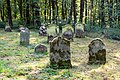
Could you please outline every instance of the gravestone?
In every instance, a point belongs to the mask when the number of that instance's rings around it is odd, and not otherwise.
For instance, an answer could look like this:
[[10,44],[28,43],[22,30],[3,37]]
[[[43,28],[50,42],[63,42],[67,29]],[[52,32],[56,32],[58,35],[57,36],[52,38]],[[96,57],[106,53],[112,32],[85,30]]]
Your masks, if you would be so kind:
[[26,29],[29,29],[25,27],[20,27],[18,31],[19,31],[19,32]]
[[75,33],[75,37],[80,38],[84,38],[85,36],[85,34],[83,30],[81,29],[76,29]]
[[62,37],[67,39],[71,41],[73,41],[74,34],[71,29],[66,29],[68,30],[64,32],[62,36]]
[[41,26],[39,29],[39,35],[42,36],[46,36],[47,34],[47,28],[45,26]]
[[48,43],[53,40],[56,36],[50,35],[48,35],[47,43]]
[[71,55],[70,50],[70,41],[64,38],[60,37],[58,37],[54,38],[51,42],[50,40],[50,64],[52,68],[71,68],[72,67],[71,62],[71,58],[70,60]]
[[21,30],[20,35],[20,45],[29,45],[30,33],[28,28],[27,28],[23,30]]
[[88,63],[91,64],[95,63],[96,65],[96,63],[99,64],[97,63],[101,64],[105,64],[106,62],[106,50],[105,45],[102,41],[101,39],[96,39],[94,40],[90,43],[88,47],[89,47],[89,59]]
[[45,45],[39,44],[36,46],[35,47],[35,52],[38,53],[43,53],[47,52],[47,47]]
[[5,26],[5,32],[12,32],[11,27],[9,26]]

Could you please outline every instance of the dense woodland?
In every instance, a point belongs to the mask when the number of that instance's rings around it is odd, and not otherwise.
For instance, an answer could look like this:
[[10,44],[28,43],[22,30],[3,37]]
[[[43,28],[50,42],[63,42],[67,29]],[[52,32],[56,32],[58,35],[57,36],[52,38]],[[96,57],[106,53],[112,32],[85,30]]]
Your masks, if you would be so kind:
[[42,24],[40,23],[48,24],[53,23],[57,24],[61,23],[66,24],[74,24],[78,23],[90,25],[88,27],[98,26],[102,28],[110,27],[115,28],[120,28],[119,26],[120,24],[120,1],[118,0],[0,0],[0,20],[3,22],[8,22],[11,27],[11,28],[16,27],[21,24],[22,25],[28,25],[39,26]]

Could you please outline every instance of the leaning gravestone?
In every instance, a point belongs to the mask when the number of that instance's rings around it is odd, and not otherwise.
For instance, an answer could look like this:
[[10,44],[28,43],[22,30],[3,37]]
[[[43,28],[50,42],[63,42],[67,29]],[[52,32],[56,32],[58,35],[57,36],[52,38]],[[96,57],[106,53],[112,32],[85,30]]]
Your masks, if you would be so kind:
[[43,53],[47,52],[47,47],[41,44],[38,44],[35,48],[35,52],[38,53]]
[[63,33],[62,37],[67,39],[71,41],[73,41],[74,34],[71,29],[69,29]]
[[11,27],[9,26],[5,26],[5,32],[12,32]]
[[50,42],[50,64],[52,67],[53,68],[71,68],[72,67],[71,62],[71,58],[70,60],[71,55],[70,50],[70,41],[61,37],[57,37],[55,38],[51,41]]
[[20,35],[20,45],[29,45],[30,33],[28,28],[21,30]]
[[101,41],[103,40],[97,39],[94,40],[90,43],[88,47],[89,47],[89,59],[88,63],[91,64],[95,63],[95,64],[99,63],[100,64],[105,64],[106,62],[106,51],[105,44]]

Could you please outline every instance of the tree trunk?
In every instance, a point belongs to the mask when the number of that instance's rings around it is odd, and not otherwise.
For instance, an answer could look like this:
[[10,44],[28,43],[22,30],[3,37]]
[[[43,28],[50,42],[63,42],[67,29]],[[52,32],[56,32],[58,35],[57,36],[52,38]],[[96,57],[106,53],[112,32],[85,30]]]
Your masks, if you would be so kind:
[[22,20],[22,14],[23,16],[22,11],[22,0],[19,0],[19,6],[18,4],[19,7],[20,17]]
[[28,1],[30,0],[26,0],[26,24],[29,25],[30,24],[29,13],[29,5]]
[[70,24],[72,19],[72,14],[73,4],[73,0],[71,0],[71,5],[70,3],[71,7],[70,5],[70,11],[69,15],[68,24]]
[[87,23],[87,0],[85,0],[85,23]]
[[8,19],[8,23],[11,28],[13,25],[12,20],[11,9],[10,4],[10,0],[6,0],[7,4],[7,9]]
[[73,4],[74,12],[74,23],[78,22],[77,21],[77,17],[76,6],[76,0],[73,0]]
[[17,8],[16,0],[14,0],[14,9],[15,7],[14,12],[14,17],[16,20],[17,14],[16,8]]
[[51,0],[49,0],[49,21],[51,24]]
[[84,6],[84,0],[81,0],[80,3],[80,22],[82,23],[83,22],[83,18]]
[[52,0],[52,9],[53,13],[52,11],[52,18],[54,24],[55,22],[55,2],[56,1]]
[[45,21],[46,23],[47,16],[47,12],[46,7],[47,9],[46,4],[47,6],[47,0],[45,0],[45,12],[44,10]]
[[104,0],[101,0],[101,12],[102,10],[101,15],[101,27],[104,28],[105,26],[105,19],[104,6]]
[[64,0],[62,0],[62,17],[63,21],[65,18],[64,7]]

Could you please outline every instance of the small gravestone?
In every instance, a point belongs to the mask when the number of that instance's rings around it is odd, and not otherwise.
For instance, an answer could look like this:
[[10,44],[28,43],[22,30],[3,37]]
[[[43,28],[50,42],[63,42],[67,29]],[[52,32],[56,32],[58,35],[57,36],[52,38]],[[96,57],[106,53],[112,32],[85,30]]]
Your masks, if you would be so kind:
[[80,38],[84,38],[85,36],[85,34],[83,30],[81,29],[76,29],[75,33],[75,37]]
[[21,30],[20,35],[20,45],[29,45],[30,33],[28,28],[27,28],[23,30]]
[[35,52],[38,53],[43,53],[47,52],[47,47],[41,44],[37,45],[35,48]]
[[71,62],[71,58],[70,60],[71,55],[70,50],[70,41],[64,38],[60,37],[58,37],[54,38],[51,42],[50,40],[50,64],[52,68],[71,68],[72,67]]
[[19,32],[26,29],[29,29],[25,27],[20,27],[18,31],[19,31]]
[[41,26],[39,29],[39,35],[42,36],[46,36],[47,34],[47,28],[45,26]]
[[88,63],[91,64],[96,63],[99,64],[97,63],[104,64],[106,63],[106,51],[105,44],[101,41],[103,40],[97,39],[94,40],[90,43],[88,47],[89,47],[89,59]]
[[12,32],[12,31],[10,26],[6,26],[5,28],[5,32]]
[[74,34],[71,29],[69,29],[63,33],[62,37],[67,39],[71,41],[73,41]]
[[48,43],[53,40],[56,36],[50,35],[48,35],[47,43]]

